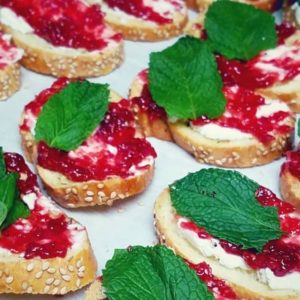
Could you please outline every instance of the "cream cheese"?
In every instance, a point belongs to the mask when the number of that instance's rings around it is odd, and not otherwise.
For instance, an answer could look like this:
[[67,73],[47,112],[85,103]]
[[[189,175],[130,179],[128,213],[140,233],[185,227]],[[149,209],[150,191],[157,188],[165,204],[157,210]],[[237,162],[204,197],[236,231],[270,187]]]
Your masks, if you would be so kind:
[[[199,238],[198,234],[191,230],[185,229],[181,227],[182,222],[188,221],[186,218],[180,217],[177,222],[177,226],[180,233],[188,242],[201,252],[202,255],[206,257],[212,257],[217,260],[218,260],[220,264],[230,269],[236,268],[244,270],[251,270],[242,257],[228,253],[221,247],[219,241],[213,238],[209,239],[205,239]],[[256,271],[257,279],[261,282],[266,284],[272,289],[291,289],[295,290],[300,291],[300,272],[293,272],[284,276],[280,277],[275,275],[269,268],[265,268]]]
[[[8,49],[1,47],[1,44],[0,46],[0,65],[9,65],[15,63],[21,59],[24,53],[24,51],[23,49],[19,49],[13,46],[12,46]],[[5,42],[10,43],[11,37],[11,36],[7,34],[3,34],[0,38],[2,38]]]

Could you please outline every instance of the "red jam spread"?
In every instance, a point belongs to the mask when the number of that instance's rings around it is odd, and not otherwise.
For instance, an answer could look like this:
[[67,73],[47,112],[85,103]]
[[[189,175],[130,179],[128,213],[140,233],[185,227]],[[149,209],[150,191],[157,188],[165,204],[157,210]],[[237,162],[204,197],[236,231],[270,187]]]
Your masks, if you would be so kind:
[[151,2],[153,3],[152,5],[160,5],[160,3],[164,4],[168,3],[173,6],[175,10],[180,10],[183,6],[177,1],[173,0],[152,0],[147,6],[146,1],[136,0],[104,0],[107,5],[114,9],[116,8],[128,14],[144,20],[151,21],[160,25],[168,24],[172,22],[172,18],[169,11],[165,11],[164,13],[160,13],[154,10],[152,6],[151,7]]
[[300,180],[300,149],[296,150],[298,151],[288,151],[286,154],[286,161],[282,166],[281,170],[281,174],[286,171],[289,171],[292,175]]
[[0,69],[2,69],[8,65],[17,62],[22,57],[23,51],[17,48],[10,43],[10,39],[9,36],[4,34],[0,32]]
[[136,171],[141,171],[146,170],[150,167],[150,163],[144,161],[150,157],[155,158],[156,154],[150,143],[143,138],[136,137],[136,130],[134,126],[134,116],[130,109],[131,105],[130,101],[123,100],[117,103],[110,103],[109,110],[101,124],[87,140],[77,149],[71,152],[66,152],[51,148],[41,141],[38,146],[38,164],[48,169],[62,173],[71,180],[79,182],[90,180],[102,180],[108,177],[115,176],[119,176],[124,178],[135,175]]
[[150,91],[148,85],[148,69],[147,69],[145,70],[144,70],[138,74],[138,80],[140,80],[143,86],[142,89],[141,95],[137,97],[134,97],[131,99],[132,103],[138,107],[139,112],[147,114],[147,115],[152,122],[156,119],[162,119],[166,120],[167,119],[167,115],[164,109],[158,106],[154,101],[150,93]]
[[53,0],[49,1],[45,0],[2,0],[1,5],[9,8],[15,12],[19,16],[23,17],[26,21],[33,29],[36,34],[54,46],[62,46],[72,48],[83,48],[89,51],[105,49],[109,40],[121,41],[121,35],[115,33],[106,27],[104,23],[104,18],[99,5],[93,5],[89,6],[80,0]]
[[39,114],[41,111],[44,104],[48,101],[50,97],[57,93],[65,87],[70,81],[66,78],[60,78],[53,83],[51,87],[42,91],[41,93],[36,96],[35,100],[26,105],[24,109],[24,119],[20,125],[20,129],[26,131],[30,131],[35,124],[33,124],[33,120],[31,119],[36,119]]
[[[65,257],[68,250],[71,245],[70,234],[68,227],[69,220],[62,213],[51,216],[48,211],[48,210],[39,204],[39,200],[36,200],[30,215],[27,219],[18,219],[15,224],[9,226],[1,232],[0,241],[0,247],[9,250],[13,253],[18,254],[24,254],[25,259],[30,259],[36,257],[44,258]],[[38,198],[40,196],[37,185],[36,176],[30,170],[21,156],[13,153],[5,153],[5,160],[8,173],[9,172],[16,172],[20,173],[20,178],[18,181],[19,190],[22,195],[34,192]]]
[[210,119],[206,117],[201,117],[191,122],[193,126],[202,126],[211,123],[219,125],[223,127],[234,128],[246,133],[250,134],[257,138],[262,143],[267,144],[273,141],[274,137],[274,133],[281,134],[286,134],[291,132],[292,128],[283,121],[290,116],[290,112],[284,111],[278,111],[267,117],[262,116],[257,118],[256,113],[259,107],[267,103],[262,96],[256,94],[251,90],[236,86],[231,87],[225,86],[223,89],[224,94],[227,101],[226,107],[226,111],[222,116],[217,119]]
[[[256,57],[246,62],[237,60],[229,60],[220,55],[216,55],[217,62],[219,71],[225,85],[234,85],[236,84],[251,89],[265,88],[271,86],[277,82],[282,82],[290,80],[300,74],[300,51],[298,46],[288,46],[282,45],[287,38],[295,32],[295,28],[283,23],[282,25],[277,26],[277,31],[279,44],[277,48],[264,51]],[[272,53],[272,58],[268,59],[267,56]],[[277,51],[276,55],[274,51]]]
[[226,282],[217,278],[212,274],[212,270],[210,266],[206,263],[204,262],[197,264],[193,264],[189,262],[187,262],[190,268],[194,269],[201,280],[205,282],[208,287],[209,290],[213,293],[216,300],[233,300],[238,299],[235,293],[230,286],[227,285]]
[[[275,276],[279,277],[294,272],[300,272],[300,244],[299,240],[300,232],[300,216],[297,217],[291,213],[295,213],[295,209],[291,204],[284,202],[277,198],[275,194],[268,189],[263,187],[259,187],[256,193],[256,199],[264,206],[272,206],[277,208],[280,221],[281,229],[285,234],[279,239],[270,241],[263,247],[263,251],[259,253],[253,250],[244,250],[240,247],[224,240],[220,240],[220,244],[224,250],[228,253],[241,256],[250,267],[255,270],[267,268],[271,269]],[[213,238],[210,234],[205,235],[205,230],[202,228],[194,229],[195,224],[189,221],[181,223],[182,228],[184,228],[200,234],[198,238],[207,239]]]

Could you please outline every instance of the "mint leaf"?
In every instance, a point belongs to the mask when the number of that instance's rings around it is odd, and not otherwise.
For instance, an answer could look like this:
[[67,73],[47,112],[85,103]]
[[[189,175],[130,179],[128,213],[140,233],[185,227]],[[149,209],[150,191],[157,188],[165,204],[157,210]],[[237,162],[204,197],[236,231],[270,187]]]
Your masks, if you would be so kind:
[[5,176],[6,172],[6,166],[4,158],[3,149],[4,148],[0,147],[0,179]]
[[[0,227],[0,229],[3,229],[14,223],[20,218],[25,218],[29,217],[30,213],[30,211],[26,204],[22,201],[23,200],[18,199],[14,202],[14,204],[12,208],[7,215],[4,222],[2,222],[2,224]],[[1,225],[1,221],[0,223]]]
[[105,293],[109,300],[209,300],[214,299],[213,295],[209,292],[205,284],[197,277],[196,273],[187,266],[181,258],[177,256],[170,250],[163,246],[158,246],[151,247],[143,247],[139,246],[131,247],[127,250],[116,250],[112,259],[107,262],[103,275],[103,285],[105,288]]
[[198,172],[190,174],[184,178],[176,182],[170,186],[171,200],[174,207],[179,214],[190,219],[199,226],[204,228],[207,232],[218,238],[223,239],[247,249],[253,248],[261,251],[263,247],[268,241],[280,238],[282,234],[279,221],[277,209],[274,207],[264,207],[256,200],[255,195],[259,185],[255,182],[235,171],[227,171],[220,169],[205,169]]
[[152,97],[158,105],[164,108],[169,116],[178,118],[195,119],[200,116],[204,115],[210,118],[216,118],[224,113],[226,101],[222,92],[222,81],[217,69],[215,58],[207,44],[197,39],[190,37],[182,38],[172,46],[160,52],[150,54],[149,76],[149,85]]
[[68,151],[75,149],[88,137],[104,118],[108,105],[109,90],[107,85],[92,83],[85,81],[79,81],[77,82],[72,82],[58,93],[52,96],[44,106],[36,124],[35,131],[35,136],[38,141],[45,141],[49,146],[63,150]]
[[4,176],[0,181],[0,202],[4,203],[6,205],[8,212],[11,210],[14,204],[14,201],[18,193],[17,185],[18,175],[17,173],[10,173]]
[[225,56],[230,59],[234,59],[249,60],[263,50],[274,48],[277,43],[277,39],[274,16],[264,11],[258,9],[251,5],[230,1],[215,1],[209,8],[205,18],[205,27],[208,37],[208,41],[212,47],[213,50]]
[[0,202],[0,226],[2,225],[7,216],[7,212],[8,213],[6,205],[2,202]]

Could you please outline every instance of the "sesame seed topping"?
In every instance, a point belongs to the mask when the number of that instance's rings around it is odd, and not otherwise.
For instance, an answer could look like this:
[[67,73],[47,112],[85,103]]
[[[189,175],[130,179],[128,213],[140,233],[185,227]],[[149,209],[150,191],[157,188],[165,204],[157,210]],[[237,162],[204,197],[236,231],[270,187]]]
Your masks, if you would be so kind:
[[61,288],[60,293],[61,294],[65,294],[67,292],[67,288],[65,286]]
[[86,195],[87,193],[87,196],[94,196],[94,192],[90,191],[87,191]]
[[78,270],[80,272],[84,272],[85,270],[85,266],[81,266]]
[[30,286],[29,286],[26,291],[26,292],[30,294],[31,292],[32,294],[33,288]]
[[25,281],[24,281],[21,286],[22,286],[22,289],[25,290],[28,288],[28,283]]
[[79,279],[77,279],[76,282],[76,286],[79,288],[81,284],[81,280]]
[[68,265],[68,269],[71,273],[72,272],[74,271],[74,267],[72,265]]
[[42,266],[42,270],[45,271],[48,269],[50,264],[48,263],[50,262],[45,261],[47,262],[43,262]]
[[66,282],[70,281],[71,277],[70,275],[63,275],[62,277],[64,281],[68,281]]
[[39,272],[35,274],[35,277],[36,279],[40,279],[42,277],[43,271],[39,271]]
[[50,289],[50,286],[46,285],[48,286],[45,286],[44,291],[44,293],[48,293]]
[[60,279],[56,279],[53,284],[55,286],[59,286],[61,282],[61,280]]
[[54,295],[58,293],[58,288],[56,286],[52,291],[53,296]]
[[53,274],[57,271],[56,270],[55,268],[49,268],[47,271],[48,273]]
[[54,281],[55,279],[51,277],[46,280],[46,285],[51,285]]
[[34,263],[29,263],[27,266],[26,270],[29,272],[31,272],[34,268]]
[[60,273],[63,275],[65,275],[67,273],[66,269],[61,267],[62,268],[59,268]]
[[117,194],[116,192],[112,192],[110,196],[110,198],[114,198],[118,195]]
[[104,184],[102,183],[100,183],[96,186],[100,189],[102,189],[104,186]]
[[14,279],[13,276],[10,276],[6,278],[5,281],[7,284],[11,284],[12,283]]
[[93,197],[86,197],[85,200],[87,202],[92,202],[93,201]]

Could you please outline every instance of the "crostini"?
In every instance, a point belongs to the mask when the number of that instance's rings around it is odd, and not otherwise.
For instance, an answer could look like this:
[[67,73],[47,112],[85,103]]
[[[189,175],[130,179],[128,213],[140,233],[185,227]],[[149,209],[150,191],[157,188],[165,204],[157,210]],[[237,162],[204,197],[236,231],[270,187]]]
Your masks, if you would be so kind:
[[187,22],[187,9],[183,0],[152,0],[142,1],[124,0],[120,1],[112,0],[89,0],[93,3],[99,3],[103,12],[105,13],[105,20],[116,32],[121,32],[125,39],[145,41],[156,41],[168,39],[181,34]]
[[[62,206],[72,208],[81,206],[110,205],[116,200],[126,198],[144,191],[152,179],[154,168],[155,151],[150,144],[138,130],[131,108],[130,102],[111,92],[108,105],[108,95],[101,95],[96,101],[94,93],[87,95],[91,89],[98,89],[106,91],[107,87],[103,85],[92,84],[85,81],[70,82],[66,79],[59,79],[48,89],[44,91],[25,107],[21,120],[20,127],[23,149],[29,159],[36,163],[38,172],[49,194]],[[107,106],[102,112],[103,118],[100,124],[96,123],[89,135],[71,150],[56,148],[48,144],[42,139],[37,142],[36,135],[36,129],[46,104],[52,105],[50,101],[55,101],[54,97],[66,92],[66,89],[71,89],[75,88],[77,92],[72,96],[74,103],[69,105],[78,106],[76,93],[81,93],[83,103],[88,103],[89,99],[98,103],[90,108],[87,104],[85,108],[90,113],[85,117],[90,119],[91,110],[96,110],[98,106],[107,102]],[[60,108],[58,106],[52,110],[58,112]],[[85,131],[87,120],[82,124]],[[100,114],[94,112],[96,119]],[[49,126],[47,121],[44,129]],[[78,119],[82,117],[79,114]]]
[[226,281],[236,293],[238,299],[273,299],[300,299],[299,248],[299,237],[300,215],[295,212],[295,207],[277,198],[271,191],[237,172],[218,169],[203,169],[171,184],[169,188],[163,191],[156,201],[154,214],[155,218],[155,224],[160,241],[172,249],[179,255],[193,263],[198,263],[204,261],[210,265],[214,275]]
[[114,32],[109,26],[105,25],[103,13],[98,5],[89,5],[85,2],[80,0],[73,0],[63,3],[57,0],[49,2],[44,0],[35,1],[19,0],[15,1],[5,0],[0,3],[0,21],[5,32],[11,34],[14,42],[18,47],[24,49],[25,53],[21,61],[22,65],[34,71],[45,74],[49,74],[56,77],[65,76],[69,78],[75,78],[105,75],[119,66],[123,58],[123,44],[121,34]]
[[7,34],[0,33],[0,100],[5,100],[13,94],[19,89],[21,83],[20,80],[20,69],[18,61],[22,58],[23,54],[23,50],[17,48],[11,44],[10,39],[11,41],[11,36]]
[[68,217],[54,205],[52,201],[41,193],[37,184],[37,177],[29,169],[21,155],[14,153],[7,153],[3,154],[0,150],[0,171],[1,175],[0,182],[1,225],[0,248],[1,253],[0,260],[0,293],[64,295],[69,292],[77,290],[85,286],[94,280],[97,267],[85,227]]
[[[163,246],[158,245],[153,247],[146,247],[136,246],[121,250],[116,250],[112,259],[108,261],[102,275],[89,288],[86,293],[86,300],[117,299],[130,299],[134,300],[151,299],[167,299],[169,294],[175,295],[171,299],[182,300],[214,300],[212,299],[220,300],[224,299],[231,300],[237,300],[236,295],[229,285],[224,281],[217,278],[212,274],[210,266],[206,263],[192,264],[188,260],[184,261],[170,250]],[[136,280],[136,284],[131,284],[131,274],[139,276]],[[120,285],[123,281],[124,285],[120,289]],[[125,283],[125,278],[128,279]]]

